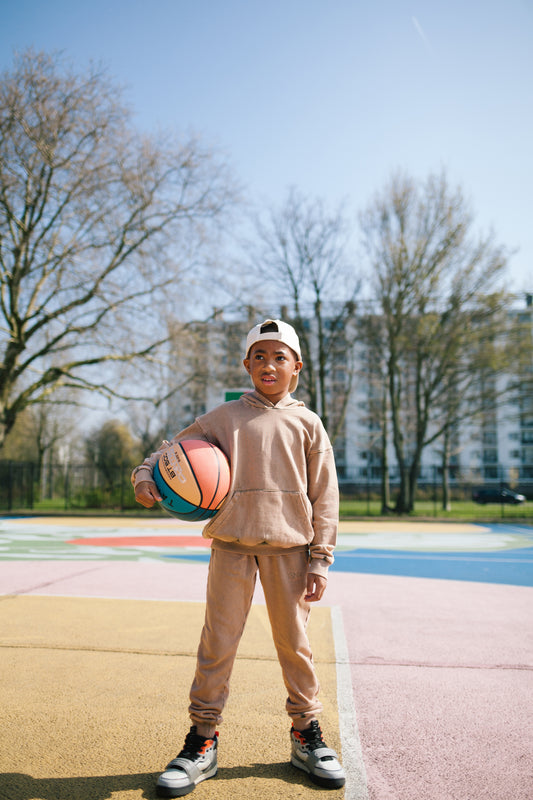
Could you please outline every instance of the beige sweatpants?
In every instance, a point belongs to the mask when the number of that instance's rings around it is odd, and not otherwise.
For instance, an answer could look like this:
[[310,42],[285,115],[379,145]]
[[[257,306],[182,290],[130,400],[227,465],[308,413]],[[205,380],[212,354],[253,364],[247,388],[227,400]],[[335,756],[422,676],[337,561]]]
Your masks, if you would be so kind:
[[305,600],[308,556],[305,551],[292,551],[282,555],[244,555],[224,550],[212,549],[207,584],[205,621],[199,645],[195,677],[191,688],[189,713],[193,724],[219,724],[222,720],[222,712],[228,696],[230,678],[237,650],[251,605],[258,571],[264,593],[273,637],[287,692],[286,711],[293,720],[312,718],[323,709],[317,698],[319,687],[306,630],[310,606]]

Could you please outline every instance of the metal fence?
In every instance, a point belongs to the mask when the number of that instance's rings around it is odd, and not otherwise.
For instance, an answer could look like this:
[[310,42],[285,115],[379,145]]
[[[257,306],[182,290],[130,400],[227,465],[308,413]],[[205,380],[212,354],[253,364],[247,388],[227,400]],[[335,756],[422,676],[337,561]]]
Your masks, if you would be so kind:
[[122,511],[136,507],[130,480],[132,466],[126,465],[114,470],[112,478],[103,474],[94,464],[48,464],[39,469],[38,465],[28,462],[5,461],[0,460],[0,511],[32,510],[36,508],[41,510],[45,508],[71,510],[98,509]]
[[[523,495],[528,500],[533,500],[533,468],[529,466],[519,468],[500,465],[487,467],[474,466],[460,469],[454,466],[449,469],[446,494],[444,486],[442,468],[436,465],[422,468],[418,478],[414,501],[414,509],[418,514],[435,517],[444,516],[456,509],[460,515],[473,519],[493,516],[496,508],[500,517],[533,517],[533,510],[530,503],[515,503],[506,490],[510,489],[517,494]],[[382,471],[379,467],[363,468],[353,477],[340,479],[341,497],[355,501],[353,505],[355,515],[377,516],[383,512],[382,497]],[[388,472],[388,485],[389,493],[387,510],[394,509],[400,486],[399,471],[393,468]],[[486,498],[489,489],[490,499]]]
[[[141,510],[135,502],[130,480],[132,465],[125,464],[106,475],[94,464],[58,464],[46,465],[40,469],[35,463],[0,460],[0,513],[33,510],[101,510],[114,511]],[[450,502],[470,501],[475,487],[509,487],[533,500],[533,466],[507,467],[499,465],[490,467],[489,473],[480,467],[459,468],[451,467],[449,473]],[[376,513],[375,506],[381,498],[381,468],[362,468],[348,479],[340,476],[341,495],[363,502],[368,513]],[[419,477],[415,503],[424,503],[432,508],[435,515],[442,506],[443,489],[441,467],[435,466],[422,469]],[[388,476],[391,504],[393,506],[399,483],[399,474],[392,468]]]

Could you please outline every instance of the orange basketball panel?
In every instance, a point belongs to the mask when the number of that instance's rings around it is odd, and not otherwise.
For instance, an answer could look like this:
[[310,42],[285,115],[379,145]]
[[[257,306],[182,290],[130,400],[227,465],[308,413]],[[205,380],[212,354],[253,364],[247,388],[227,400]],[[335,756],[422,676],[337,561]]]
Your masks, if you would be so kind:
[[217,508],[225,497],[229,489],[230,481],[230,472],[227,458],[219,448],[203,440],[185,440],[180,443],[188,459],[191,470],[194,474],[202,497],[201,504],[202,508]]

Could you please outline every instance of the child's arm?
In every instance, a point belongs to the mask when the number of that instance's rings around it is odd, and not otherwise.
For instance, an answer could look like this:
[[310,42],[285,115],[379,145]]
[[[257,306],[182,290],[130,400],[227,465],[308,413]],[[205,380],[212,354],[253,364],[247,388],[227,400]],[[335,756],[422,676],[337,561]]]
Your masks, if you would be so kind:
[[327,581],[328,570],[334,559],[333,555],[336,543],[339,517],[339,499],[338,482],[333,452],[325,431],[322,428],[322,436],[319,447],[311,453],[308,459],[308,496],[312,504],[314,537],[310,545],[310,560],[308,572],[308,594],[315,601],[322,597]]
[[159,450],[153,453],[144,460],[142,464],[134,469],[131,476],[131,481],[134,488],[136,501],[148,508],[152,507],[156,501],[160,502],[162,498],[153,480],[153,469],[162,453],[177,441],[194,438],[201,439],[207,438],[196,420],[192,425],[175,435],[170,442],[165,440],[162,442]]

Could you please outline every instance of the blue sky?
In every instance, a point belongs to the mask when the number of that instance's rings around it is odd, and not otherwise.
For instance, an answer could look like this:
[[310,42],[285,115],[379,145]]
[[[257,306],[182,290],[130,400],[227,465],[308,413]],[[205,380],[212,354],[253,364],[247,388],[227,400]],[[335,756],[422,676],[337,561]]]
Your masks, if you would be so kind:
[[345,200],[354,217],[399,168],[419,179],[445,168],[452,185],[460,185],[471,202],[479,230],[494,229],[497,241],[516,251],[510,262],[511,289],[533,291],[533,0],[366,0],[95,0],[84,4],[67,0],[1,0],[0,67],[10,67],[14,49],[62,50],[82,69],[91,60],[102,61],[125,90],[139,126],[151,130],[159,127],[198,132],[205,141],[223,150],[254,203],[280,203],[292,185],[335,206]]

